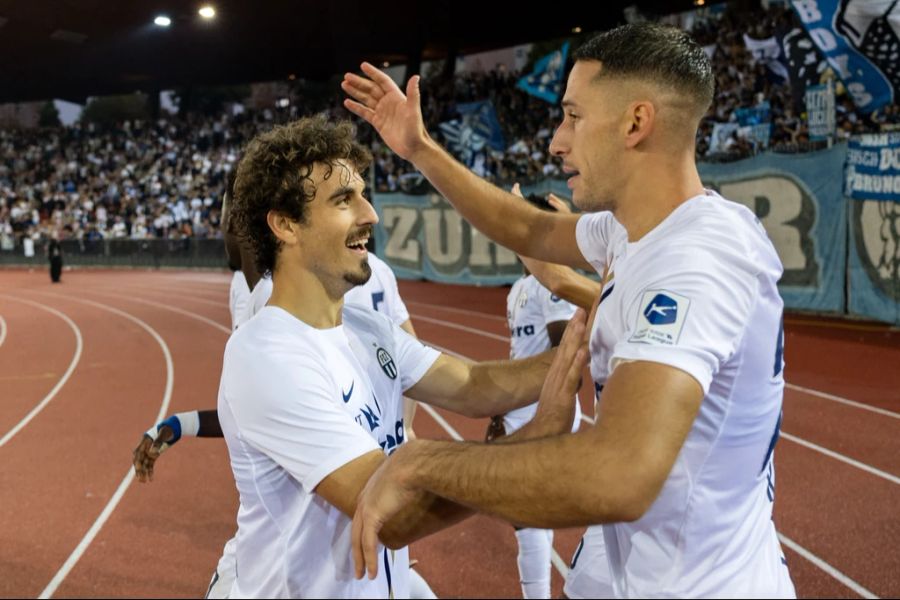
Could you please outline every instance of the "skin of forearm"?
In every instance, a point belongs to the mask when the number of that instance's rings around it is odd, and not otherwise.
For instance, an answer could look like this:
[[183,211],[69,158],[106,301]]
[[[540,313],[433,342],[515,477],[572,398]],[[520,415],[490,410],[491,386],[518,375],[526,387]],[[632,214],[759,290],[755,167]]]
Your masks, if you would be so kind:
[[427,492],[419,492],[415,500],[408,505],[383,526],[379,533],[379,538],[384,545],[391,549],[399,549],[417,540],[447,528],[475,514],[473,510],[469,508]]
[[220,438],[224,437],[219,421],[217,410],[207,410],[203,411],[198,411],[199,421],[199,425],[197,437],[205,437]]
[[[433,140],[429,138],[415,154],[412,161],[441,194],[450,201],[463,218],[494,241],[518,253],[533,256],[540,254],[537,245],[532,243],[550,233],[541,230],[545,221],[541,216],[541,211],[478,177],[451,156]],[[553,257],[540,256],[545,260],[553,260]]]
[[511,361],[490,361],[473,365],[469,381],[460,396],[469,399],[465,415],[477,418],[503,414],[509,411],[533,403],[539,399],[543,384],[555,353],[555,349],[526,359]]
[[628,521],[639,518],[650,505],[631,472],[627,458],[608,451],[599,452],[593,447],[596,442],[590,431],[556,436],[521,443],[485,444],[431,441],[415,441],[396,457],[401,484],[419,490],[426,491],[525,527],[551,528],[581,526],[605,522]]

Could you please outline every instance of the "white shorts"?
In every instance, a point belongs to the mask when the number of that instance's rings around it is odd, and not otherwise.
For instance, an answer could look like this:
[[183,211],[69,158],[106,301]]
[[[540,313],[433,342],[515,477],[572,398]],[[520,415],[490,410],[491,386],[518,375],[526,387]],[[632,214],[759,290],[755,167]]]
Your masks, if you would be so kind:
[[565,596],[574,599],[601,598],[614,598],[602,527],[597,525],[588,528],[574,554],[564,589]]
[[223,550],[223,554],[217,565],[216,570],[211,579],[205,598],[217,600],[228,598],[233,584],[236,577],[236,537],[232,537],[225,545]]

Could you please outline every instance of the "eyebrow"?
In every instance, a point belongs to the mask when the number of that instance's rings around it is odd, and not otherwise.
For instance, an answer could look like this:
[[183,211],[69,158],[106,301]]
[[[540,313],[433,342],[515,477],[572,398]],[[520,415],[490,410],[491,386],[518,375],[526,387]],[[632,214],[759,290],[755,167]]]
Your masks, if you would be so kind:
[[574,101],[570,100],[565,100],[565,99],[561,102],[561,106],[565,108],[574,106],[578,106],[577,105]]
[[357,191],[354,187],[347,185],[339,188],[334,192],[330,195],[329,200],[333,200],[348,194],[352,194]]

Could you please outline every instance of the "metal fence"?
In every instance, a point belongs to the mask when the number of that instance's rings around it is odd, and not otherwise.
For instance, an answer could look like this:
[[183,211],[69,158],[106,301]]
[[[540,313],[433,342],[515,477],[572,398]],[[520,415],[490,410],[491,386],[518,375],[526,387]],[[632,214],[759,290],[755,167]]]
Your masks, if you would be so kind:
[[[102,266],[158,268],[163,267],[202,268],[223,268],[227,267],[223,241],[219,239],[204,239],[187,238],[180,240],[155,239],[143,240],[117,239],[95,240],[66,240],[61,242],[64,266]],[[6,243],[0,246],[0,265],[46,266],[48,262],[46,249],[48,241],[35,242],[30,249],[28,242],[20,239],[13,241],[7,237]]]

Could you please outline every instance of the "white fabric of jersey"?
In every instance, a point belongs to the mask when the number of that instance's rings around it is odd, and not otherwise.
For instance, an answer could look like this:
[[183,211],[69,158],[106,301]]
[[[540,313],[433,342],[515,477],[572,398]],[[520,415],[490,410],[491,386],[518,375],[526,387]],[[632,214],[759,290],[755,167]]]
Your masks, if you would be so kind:
[[[570,320],[576,309],[573,305],[555,296],[532,275],[528,275],[517,280],[510,289],[507,298],[507,318],[510,331],[510,359],[527,358],[549,350],[552,346],[546,326],[554,322]],[[533,418],[537,409],[536,403],[511,411],[504,416],[504,424],[507,434],[513,433]],[[581,417],[580,405],[576,402],[576,412],[572,430],[577,430]]]
[[319,598],[408,597],[408,551],[379,549],[383,556],[376,580],[355,580],[350,547],[351,518],[313,492],[318,484],[331,473],[360,456],[379,448],[389,454],[404,442],[401,392],[417,383],[440,355],[376,312],[348,304],[343,311],[343,325],[329,329],[314,329],[278,307],[266,307],[231,336],[226,348],[218,402],[219,415],[240,497],[237,542],[237,577],[230,596],[276,598],[314,597]]
[[700,410],[658,498],[643,517],[634,522],[603,525],[613,587],[617,597],[795,597],[795,593],[772,520],[774,490],[773,447],[777,437],[783,395],[782,322],[783,303],[776,285],[784,269],[763,227],[751,211],[710,191],[682,203],[661,223],[637,242],[629,243],[625,229],[607,212],[581,216],[575,232],[580,251],[599,273],[610,264],[610,274],[591,334],[591,373],[599,390],[620,360],[653,361],[684,370],[701,384],[704,394]]
[[[366,306],[386,315],[395,323],[399,325],[409,320],[409,313],[399,294],[396,277],[388,265],[374,254],[368,253],[368,262],[372,270],[372,275],[364,285],[355,287],[345,294],[344,299],[345,304],[355,304],[361,306]],[[267,302],[271,295],[273,285],[270,277],[262,277],[250,295],[250,301],[243,316],[241,322],[248,320],[260,310]]]
[[251,291],[245,276],[241,270],[238,270],[233,273],[229,291],[229,308],[232,321],[232,331],[236,330],[239,325],[242,321],[243,316],[246,312],[250,299]]

